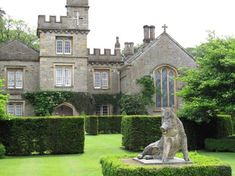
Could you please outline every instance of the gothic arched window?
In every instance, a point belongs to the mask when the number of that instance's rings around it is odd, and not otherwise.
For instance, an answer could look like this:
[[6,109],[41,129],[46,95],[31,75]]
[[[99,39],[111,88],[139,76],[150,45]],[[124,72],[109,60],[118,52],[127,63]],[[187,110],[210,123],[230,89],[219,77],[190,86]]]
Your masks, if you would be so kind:
[[166,107],[176,107],[176,94],[175,96],[176,90],[176,82],[175,77],[177,77],[177,73],[176,70],[168,66],[163,66],[161,67],[156,69],[154,73],[155,73],[155,77],[156,95],[156,106],[157,108]]

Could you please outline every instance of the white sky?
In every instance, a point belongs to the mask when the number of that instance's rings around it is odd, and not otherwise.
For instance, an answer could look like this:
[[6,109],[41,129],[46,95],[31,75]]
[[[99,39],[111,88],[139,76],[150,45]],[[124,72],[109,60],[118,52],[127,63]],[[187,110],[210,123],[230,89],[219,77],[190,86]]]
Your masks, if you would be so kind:
[[[164,24],[166,24],[170,27],[166,31],[184,47],[191,47],[197,45],[206,40],[208,30],[215,30],[216,34],[220,36],[235,36],[235,0],[89,0],[90,9],[89,12],[89,27],[91,31],[88,36],[88,48],[114,48],[115,37],[119,35],[122,48],[124,42],[128,42],[141,43],[143,39],[143,25],[156,25],[156,37],[164,30],[160,27]],[[59,16],[66,15],[66,10],[65,6],[66,0],[0,0],[0,7],[9,15],[15,19],[22,19],[32,27],[37,28],[37,15],[54,15]]]

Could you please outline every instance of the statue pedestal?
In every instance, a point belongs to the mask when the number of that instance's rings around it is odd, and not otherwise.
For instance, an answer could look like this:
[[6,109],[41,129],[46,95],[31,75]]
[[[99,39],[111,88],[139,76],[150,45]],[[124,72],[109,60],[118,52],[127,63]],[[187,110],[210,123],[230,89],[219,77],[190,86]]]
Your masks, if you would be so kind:
[[133,158],[133,160],[138,162],[144,165],[168,165],[179,164],[183,165],[181,164],[192,164],[192,162],[190,161],[185,161],[185,160],[180,158],[174,157],[174,159],[171,159],[166,162],[162,162],[162,160],[156,159],[152,159],[148,160],[144,159]]

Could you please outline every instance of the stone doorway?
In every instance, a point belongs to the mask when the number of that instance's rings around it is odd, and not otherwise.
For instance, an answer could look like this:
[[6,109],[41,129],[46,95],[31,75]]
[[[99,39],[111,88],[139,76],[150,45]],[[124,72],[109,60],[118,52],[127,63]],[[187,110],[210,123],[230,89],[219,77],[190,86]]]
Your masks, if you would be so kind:
[[54,109],[53,115],[58,116],[71,116],[78,115],[77,111],[76,110],[73,105],[72,105],[69,103],[64,103],[58,106]]

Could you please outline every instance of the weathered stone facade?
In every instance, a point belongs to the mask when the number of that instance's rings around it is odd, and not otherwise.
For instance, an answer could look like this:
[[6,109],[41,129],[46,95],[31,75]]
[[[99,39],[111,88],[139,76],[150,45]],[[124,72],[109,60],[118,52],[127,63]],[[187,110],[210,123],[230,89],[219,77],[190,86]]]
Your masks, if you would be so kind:
[[[87,47],[87,36],[89,32],[88,13],[89,9],[88,0],[67,0],[67,16],[62,16],[58,21],[55,16],[50,16],[49,21],[45,21],[45,16],[41,15],[38,18],[38,25],[37,34],[40,40],[40,51],[38,52],[17,41],[13,41],[0,46],[0,76],[6,80],[6,88],[10,94],[10,102],[22,102],[23,111],[22,115],[28,116],[33,114],[33,110],[30,104],[21,98],[22,92],[31,92],[39,90],[53,90],[58,91],[63,90],[77,92],[88,92],[92,94],[117,94],[121,93],[130,94],[138,93],[140,89],[136,84],[136,80],[145,75],[151,75],[155,79],[155,70],[161,67],[168,68],[167,74],[172,74],[171,69],[173,70],[176,77],[178,73],[178,68],[183,67],[196,67],[195,63],[192,57],[173,39],[164,31],[158,38],[155,38],[155,26],[144,26],[144,41],[143,46],[134,54],[134,43],[127,41],[122,55],[121,52],[119,38],[116,38],[115,48],[112,53],[110,49],[106,49],[101,53],[101,49],[96,49],[92,52]],[[23,87],[19,89],[8,89],[9,85],[7,74],[7,68],[17,69],[20,68],[23,74]],[[169,103],[174,100],[169,94],[168,99],[168,105],[178,107],[180,102],[175,97],[173,104]],[[17,73],[13,71],[8,76],[15,75],[10,80],[16,84],[17,80],[21,84],[21,77],[17,79]],[[173,90],[169,87],[172,83],[167,77],[168,93]],[[155,113],[156,107],[149,107],[149,113]],[[164,97],[160,100],[164,105]],[[101,111],[108,111],[106,107]],[[177,89],[178,83],[173,86]],[[82,112],[76,112],[77,115]],[[61,109],[56,111],[61,112]],[[157,82],[155,81],[157,87]]]

